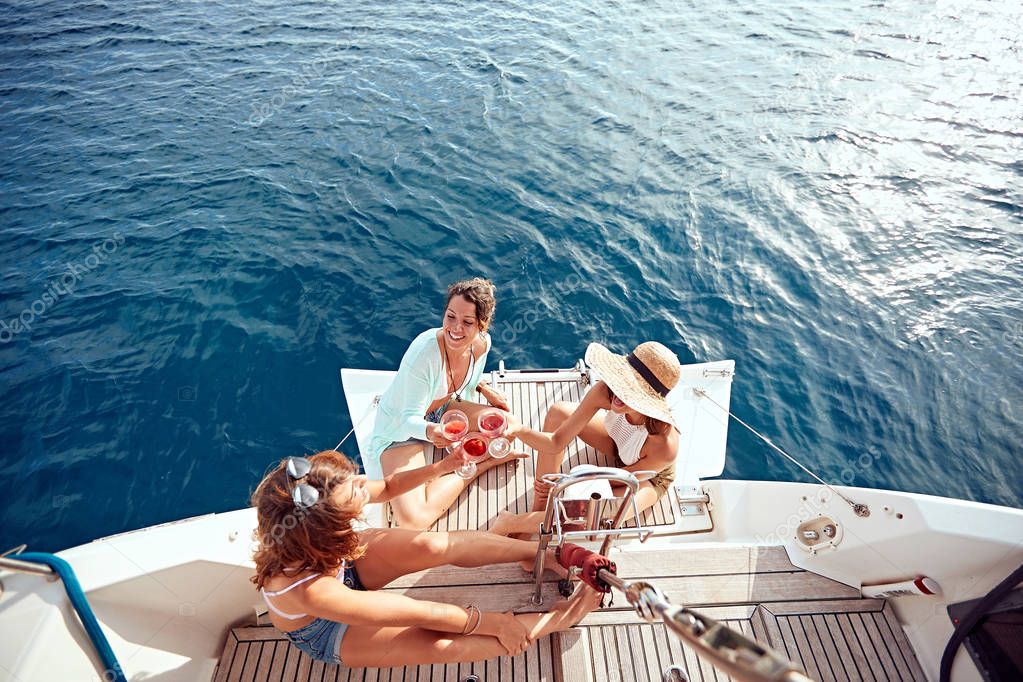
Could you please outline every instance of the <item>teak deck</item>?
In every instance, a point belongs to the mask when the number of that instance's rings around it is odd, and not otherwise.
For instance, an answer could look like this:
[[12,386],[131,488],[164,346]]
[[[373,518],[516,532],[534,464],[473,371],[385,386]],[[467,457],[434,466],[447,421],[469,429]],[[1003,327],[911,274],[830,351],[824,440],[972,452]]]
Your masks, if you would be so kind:
[[[769,645],[804,668],[812,679],[880,682],[926,679],[891,606],[882,600],[863,600],[855,589],[792,566],[782,547],[704,546],[677,545],[660,549],[612,550],[620,577],[630,579],[642,578],[658,586],[673,603],[685,604]],[[589,615],[577,628],[542,639],[523,654],[474,663],[370,669],[353,669],[314,662],[289,644],[272,626],[237,627],[230,632],[214,680],[218,682],[459,682],[476,679],[492,682],[661,682],[667,669],[677,665],[694,681],[729,681],[661,625],[642,622],[620,594],[611,605]],[[529,601],[533,585],[530,577],[514,564],[477,569],[442,567],[405,576],[384,589],[419,598],[459,604],[475,603],[485,610],[536,611]],[[522,462],[490,470],[463,494],[451,512],[436,525],[442,529],[487,528],[500,510],[526,511],[532,495],[532,464]],[[501,386],[517,414],[538,427],[550,404],[558,400],[578,400],[582,389],[577,381],[515,382]],[[677,499],[671,498],[649,512],[644,524],[673,524],[679,511]],[[569,450],[565,469],[580,462],[603,463],[601,455],[577,442]],[[558,599],[555,578],[549,574],[544,591],[544,609]]]
[[[530,459],[492,468],[479,477],[474,485],[469,486],[449,512],[433,526],[432,530],[488,529],[496,519],[498,512],[506,510],[518,513],[530,511],[533,497],[533,485],[535,469],[535,451],[516,441],[515,449],[529,453]],[[579,402],[585,389],[577,379],[499,383],[495,384],[506,396],[514,413],[526,424],[539,429],[550,406],[559,401]],[[568,447],[562,470],[567,473],[571,467],[581,464],[592,464],[602,466],[615,466],[613,459],[577,439]],[[642,514],[644,526],[674,526],[678,510],[678,502],[673,490],[657,504]],[[441,450],[431,448],[435,459],[441,459],[445,453]],[[634,522],[630,519],[624,526],[633,526]]]

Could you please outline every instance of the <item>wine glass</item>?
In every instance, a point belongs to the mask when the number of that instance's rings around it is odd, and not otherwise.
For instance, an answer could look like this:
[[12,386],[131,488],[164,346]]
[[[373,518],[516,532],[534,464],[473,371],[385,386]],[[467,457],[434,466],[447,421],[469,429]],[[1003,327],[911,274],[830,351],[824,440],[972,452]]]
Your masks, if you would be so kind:
[[459,444],[463,453],[463,462],[455,472],[460,478],[468,480],[474,477],[477,471],[477,463],[485,460],[488,456],[489,438],[478,431],[466,434]]
[[[465,412],[455,409],[445,411],[440,421],[445,438],[456,443],[464,438],[469,430],[469,419]],[[448,446],[450,452],[452,446]]]
[[507,427],[507,415],[500,409],[487,409],[480,412],[478,416],[479,431],[490,438],[489,454],[496,459],[502,459],[510,453],[512,443],[502,435]]

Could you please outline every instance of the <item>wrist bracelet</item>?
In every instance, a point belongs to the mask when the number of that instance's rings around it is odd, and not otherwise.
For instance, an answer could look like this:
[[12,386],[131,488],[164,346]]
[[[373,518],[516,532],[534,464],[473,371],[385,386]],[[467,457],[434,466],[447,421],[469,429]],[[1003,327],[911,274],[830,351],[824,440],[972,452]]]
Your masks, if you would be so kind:
[[475,634],[480,627],[482,623],[483,616],[481,611],[478,608],[476,609],[478,616],[475,626],[465,635],[469,636]]
[[470,623],[472,623],[472,619],[473,611],[475,611],[477,615],[477,620],[475,626],[472,630],[473,633],[479,626],[482,616],[480,610],[477,606],[471,604],[467,607],[468,613],[466,623],[461,634],[466,635],[471,634],[470,629]]

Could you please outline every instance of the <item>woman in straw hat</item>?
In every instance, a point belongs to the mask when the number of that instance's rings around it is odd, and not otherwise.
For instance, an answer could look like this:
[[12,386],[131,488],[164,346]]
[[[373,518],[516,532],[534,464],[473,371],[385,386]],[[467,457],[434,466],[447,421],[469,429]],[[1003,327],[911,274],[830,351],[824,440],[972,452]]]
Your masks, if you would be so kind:
[[543,475],[560,471],[567,446],[576,436],[602,453],[615,456],[618,466],[629,471],[653,470],[658,474],[641,484],[636,500],[640,511],[650,507],[668,490],[675,477],[675,465],[680,435],[665,397],[679,382],[681,367],[677,356],[661,343],[646,341],[627,355],[617,355],[598,343],[590,343],[585,356],[586,362],[601,378],[579,402],[556,402],[548,412],[541,431],[530,429],[513,418],[508,432],[538,451],[534,487],[533,514],[501,514],[492,531],[503,534],[534,531],[539,521],[539,513],[545,508],[550,485],[542,480]]

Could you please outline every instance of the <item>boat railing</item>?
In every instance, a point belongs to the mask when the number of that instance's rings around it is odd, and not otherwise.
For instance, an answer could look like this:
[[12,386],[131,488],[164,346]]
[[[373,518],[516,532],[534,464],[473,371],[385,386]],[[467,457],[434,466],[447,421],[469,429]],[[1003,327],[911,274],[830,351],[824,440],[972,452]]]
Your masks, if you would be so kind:
[[26,546],[22,545],[0,555],[0,568],[43,576],[52,581],[61,580],[66,594],[100,660],[106,666],[101,678],[110,682],[127,682],[125,674],[96,617],[73,568],[66,560],[53,554],[40,552],[22,553]]
[[28,547],[24,544],[0,554],[0,568],[11,571],[39,575],[46,577],[49,581],[53,582],[59,579],[59,577],[54,569],[47,565],[29,562],[14,558]]
[[[535,585],[532,602],[538,605],[543,603],[542,589],[546,551],[554,539],[554,546],[560,546],[566,539],[603,537],[603,541],[599,553],[606,556],[615,537],[634,536],[644,543],[652,533],[652,529],[638,526],[640,518],[635,497],[641,482],[653,477],[658,472],[652,471],[629,472],[623,469],[608,467],[589,467],[565,474],[559,473],[543,475],[543,480],[553,485],[548,493],[544,519],[539,530],[539,544],[534,564],[534,579]],[[600,521],[599,514],[587,514],[589,528],[582,531],[564,531],[564,494],[569,487],[579,484],[602,480],[626,486],[626,492],[608,529],[596,528]],[[630,508],[638,528],[620,528]]]

